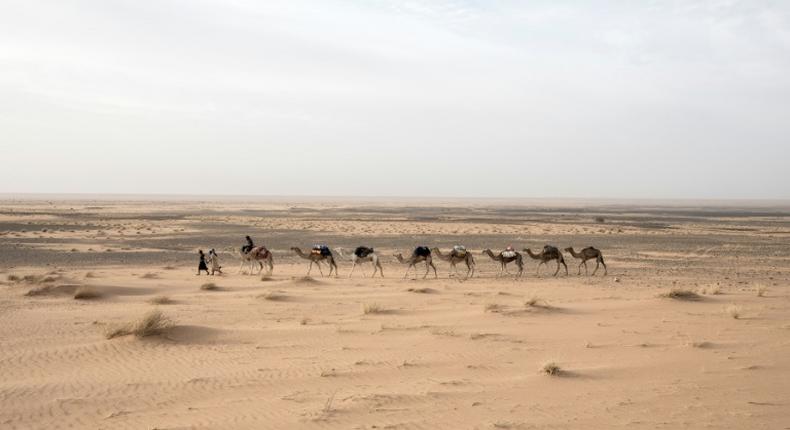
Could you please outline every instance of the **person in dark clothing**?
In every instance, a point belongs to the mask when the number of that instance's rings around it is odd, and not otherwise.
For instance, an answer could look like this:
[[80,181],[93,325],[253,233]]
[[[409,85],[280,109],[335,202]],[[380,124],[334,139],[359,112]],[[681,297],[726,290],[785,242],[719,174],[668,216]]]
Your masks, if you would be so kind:
[[206,271],[207,276],[208,275],[210,274],[206,263],[205,256],[205,255],[202,250],[199,250],[199,262],[198,271],[197,275],[199,276],[200,275],[202,271]]
[[247,244],[242,247],[242,253],[245,254],[249,253],[254,247],[253,241],[249,235],[248,235],[246,236],[245,236],[247,243]]

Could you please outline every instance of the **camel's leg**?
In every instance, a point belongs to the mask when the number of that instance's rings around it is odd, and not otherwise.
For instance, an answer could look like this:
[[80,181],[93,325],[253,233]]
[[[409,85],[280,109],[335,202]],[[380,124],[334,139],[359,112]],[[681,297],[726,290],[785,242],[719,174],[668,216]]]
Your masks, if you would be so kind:
[[[376,263],[377,268],[378,266],[379,273],[382,278],[384,278],[382,265],[381,264],[378,260]],[[374,274],[375,276],[375,273]]]
[[[339,277],[339,273],[338,268],[336,263],[333,258],[331,261],[331,268],[334,268],[335,276],[335,277]],[[330,271],[330,275],[331,277],[331,273]]]
[[312,259],[309,264],[308,273],[307,271],[307,276],[311,276],[310,275],[312,269],[313,263]]
[[588,274],[588,269],[587,260],[583,260],[583,264],[585,269],[585,276],[589,275]]
[[353,260],[352,265],[350,272],[348,276],[348,278],[351,278],[356,265],[356,261],[354,261]]
[[[437,278],[438,280],[438,275],[437,270],[435,266],[432,262],[426,262],[427,266],[430,266],[430,268],[433,268],[436,280]],[[426,277],[428,273],[429,273],[427,269],[426,271]]]
[[565,268],[566,276],[568,276],[568,269],[567,265],[564,260],[565,259],[561,257],[561,259],[559,261],[564,267]]
[[242,258],[240,266],[237,272],[238,273],[236,274],[241,273],[241,271],[245,262],[244,258],[243,260]]
[[264,267],[264,265],[262,261],[258,260],[255,261],[259,264],[259,269],[257,273],[259,275],[262,271]]
[[321,277],[325,277],[324,276],[321,266],[320,261],[316,261],[315,263],[318,268],[321,275]]
[[541,265],[545,264],[544,263],[544,261],[540,261],[537,267],[536,272],[536,276],[539,276],[539,272]]
[[426,267],[426,271],[423,277],[424,280],[426,278],[428,274],[430,269],[429,264],[430,264],[427,260],[425,261]]
[[608,273],[608,269],[602,257],[599,256],[597,262],[604,266],[605,273],[604,271],[604,275],[605,277]]
[[558,258],[557,263],[557,267],[555,272],[553,276],[555,276],[556,277],[559,271],[560,267],[560,261]]

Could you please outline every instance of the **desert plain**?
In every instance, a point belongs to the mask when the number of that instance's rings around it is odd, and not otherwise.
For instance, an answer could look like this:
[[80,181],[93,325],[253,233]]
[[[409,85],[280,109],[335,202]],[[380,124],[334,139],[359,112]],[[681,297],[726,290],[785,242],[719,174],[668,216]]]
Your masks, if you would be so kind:
[[[7,197],[0,202],[0,429],[284,429],[397,429],[790,428],[790,205],[779,202],[637,202],[387,199],[278,199]],[[480,252],[486,248],[541,248],[545,245],[601,248],[609,274],[578,275],[578,262],[565,252],[569,272],[553,277],[553,261],[536,274],[537,261],[526,257],[523,276],[501,275],[499,265]],[[382,259],[385,277],[370,278],[371,265],[360,265],[349,280],[350,262],[339,259],[339,277],[306,276],[308,263],[291,253],[290,246],[307,248],[316,243],[349,249],[362,245],[373,247]],[[476,259],[476,277],[450,276],[449,263],[435,260],[439,277],[422,279],[424,264],[404,280],[405,267],[392,258],[397,251],[408,255],[417,244],[449,250],[455,244],[465,245]],[[235,252],[248,234],[272,251],[275,265],[271,276],[241,272]],[[224,274],[196,276],[198,249],[217,249]],[[163,325],[135,335],[134,324],[151,315],[161,315]]]

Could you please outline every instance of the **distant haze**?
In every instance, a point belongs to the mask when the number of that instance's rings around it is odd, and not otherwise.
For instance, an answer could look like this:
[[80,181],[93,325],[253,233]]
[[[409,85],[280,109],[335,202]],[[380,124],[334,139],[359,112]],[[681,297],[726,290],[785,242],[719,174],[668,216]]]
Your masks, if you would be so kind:
[[496,0],[342,0],[49,1],[5,0],[0,15],[0,193],[54,193],[508,197],[787,199],[790,191],[790,1],[647,1],[575,2]]

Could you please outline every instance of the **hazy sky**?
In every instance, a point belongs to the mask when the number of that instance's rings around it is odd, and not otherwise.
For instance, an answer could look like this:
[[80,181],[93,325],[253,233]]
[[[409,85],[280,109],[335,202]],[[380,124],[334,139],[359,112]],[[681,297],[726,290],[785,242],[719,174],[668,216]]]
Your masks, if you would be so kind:
[[0,0],[0,192],[155,193],[217,194],[701,198],[790,198],[790,1],[595,1],[575,2],[496,0],[155,0]]

